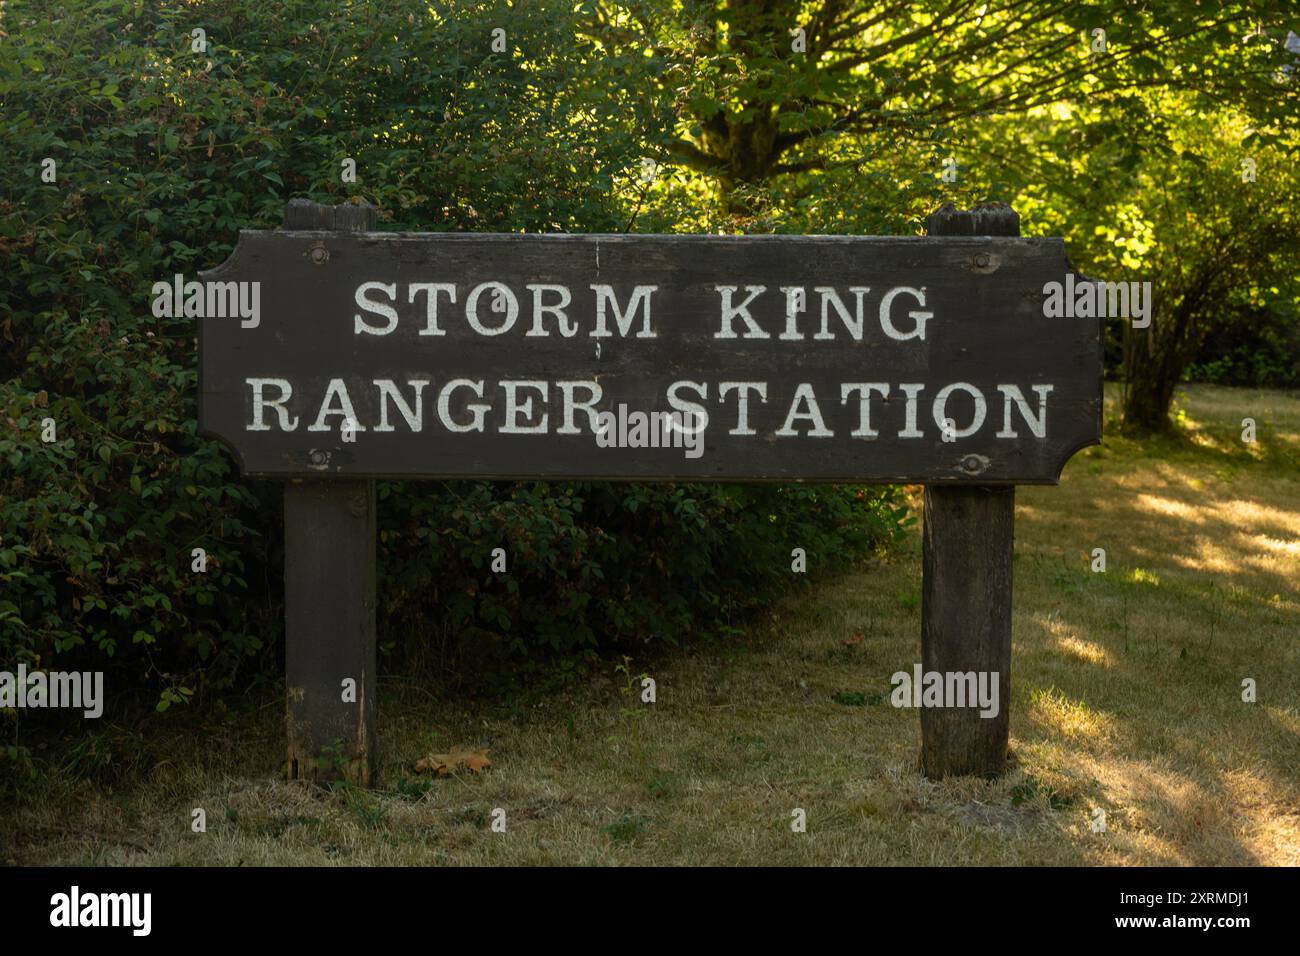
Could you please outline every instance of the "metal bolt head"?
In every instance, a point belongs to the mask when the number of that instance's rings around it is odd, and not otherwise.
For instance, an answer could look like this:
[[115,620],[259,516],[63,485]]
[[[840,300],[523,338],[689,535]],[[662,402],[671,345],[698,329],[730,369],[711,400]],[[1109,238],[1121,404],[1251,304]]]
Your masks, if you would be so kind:
[[981,253],[976,256],[975,263],[976,267],[981,268],[987,268],[990,263],[990,256],[986,253]]
[[330,257],[329,253],[322,243],[318,242],[311,247],[310,252],[310,258],[314,264],[322,264],[328,261]]

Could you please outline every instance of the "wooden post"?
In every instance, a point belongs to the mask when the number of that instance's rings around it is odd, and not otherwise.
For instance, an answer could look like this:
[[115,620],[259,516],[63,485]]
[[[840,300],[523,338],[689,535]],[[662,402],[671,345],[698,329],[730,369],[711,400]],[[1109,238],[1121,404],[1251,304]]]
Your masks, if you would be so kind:
[[[922,670],[927,673],[974,672],[998,675],[998,711],[996,717],[980,717],[980,707],[919,708],[922,732],[921,770],[931,780],[956,775],[996,776],[1005,771],[1009,734],[1012,580],[1015,486],[960,486],[926,485],[924,499],[922,613]],[[1019,236],[1019,216],[1006,204],[990,204],[959,212],[949,203],[929,216],[927,232],[936,236]]]
[[[374,479],[324,479],[287,481],[284,496],[285,544],[285,626],[288,754],[286,772],[290,779],[326,780],[343,778],[367,787],[376,777],[376,699],[376,501]],[[370,204],[326,206],[303,200],[290,201],[283,226],[289,230],[372,231],[376,212]],[[328,269],[328,252],[313,260]],[[352,694],[344,693],[347,680],[354,681]]]

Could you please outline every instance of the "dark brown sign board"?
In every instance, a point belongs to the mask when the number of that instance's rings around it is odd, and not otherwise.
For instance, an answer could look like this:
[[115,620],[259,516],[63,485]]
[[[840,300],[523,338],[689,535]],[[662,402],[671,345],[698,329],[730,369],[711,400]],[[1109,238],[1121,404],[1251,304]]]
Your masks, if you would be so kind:
[[[957,211],[950,203],[929,216],[927,238],[508,235],[379,233],[369,204],[320,205],[295,198],[286,208],[285,231],[244,231],[230,260],[193,283],[176,276],[171,302],[200,321],[200,429],[230,446],[246,474],[285,478],[286,772],[295,779],[343,775],[366,786],[376,773],[376,477],[883,482],[924,482],[921,663],[926,671],[997,673],[1005,704],[991,721],[969,708],[922,708],[920,766],[926,776],[995,775],[1005,770],[1009,733],[1014,484],[1055,483],[1072,453],[1101,439],[1102,319],[1045,317],[1045,287],[1074,274],[1059,239],[1019,238],[1019,216],[1003,203]],[[637,445],[633,417],[675,413],[675,438],[656,447],[609,447],[613,431],[625,445]]]
[[[200,318],[200,426],[228,445],[248,475],[323,478],[391,477],[967,483],[1054,483],[1072,453],[1101,439],[1102,332],[1099,318],[1045,318],[1043,287],[1072,273],[1060,239],[975,236],[905,237],[450,234],[244,230],[230,259],[199,278],[205,315]],[[679,413],[679,434],[661,434],[661,447],[604,447],[596,440],[602,412],[621,415],[632,413]],[[238,315],[232,283],[257,283],[257,315]],[[701,429],[702,447],[688,456],[684,428]]]

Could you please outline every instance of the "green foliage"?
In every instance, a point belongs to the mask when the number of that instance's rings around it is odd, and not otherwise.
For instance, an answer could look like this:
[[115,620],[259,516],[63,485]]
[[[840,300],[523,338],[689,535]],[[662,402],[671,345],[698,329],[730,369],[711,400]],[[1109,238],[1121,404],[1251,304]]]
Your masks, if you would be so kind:
[[1275,309],[1253,308],[1237,314],[1227,314],[1201,345],[1195,359],[1185,372],[1188,380],[1224,385],[1266,388],[1300,388],[1300,316],[1290,308]]
[[1040,800],[1045,801],[1049,809],[1056,811],[1068,809],[1074,803],[1074,796],[1065,794],[1032,776],[1028,776],[1025,780],[1014,787],[1011,792],[1011,801],[1012,805],[1032,804]]
[[624,811],[619,818],[603,827],[602,831],[617,845],[634,845],[646,834],[653,822],[650,818]]
[[436,785],[436,781],[424,778],[412,778],[402,775],[393,787],[392,792],[396,799],[414,803],[422,801]]
[[349,810],[353,813],[360,824],[369,830],[382,830],[386,827],[389,807],[381,797],[361,788],[353,788],[346,791],[345,798]]
[[[405,637],[399,649],[418,653],[420,635],[455,633],[482,654],[484,645],[499,647],[500,656],[517,658],[550,651],[568,655],[612,647],[666,643],[723,633],[727,624],[808,577],[791,571],[791,550],[802,546],[808,553],[810,570],[827,567],[896,539],[912,521],[896,488],[661,485],[586,483],[564,484],[445,483],[399,510],[381,507],[380,609]],[[490,574],[491,551],[498,546],[507,549],[508,574]],[[379,488],[382,501],[401,495],[407,486],[385,483]],[[433,606],[419,596],[434,596]]]
[[[151,284],[216,266],[231,253],[239,229],[277,227],[289,197],[374,202],[385,229],[620,232],[634,219],[635,198],[625,195],[652,132],[669,121],[672,106],[646,96],[644,50],[575,30],[571,5],[553,0],[513,4],[395,0],[381,4],[294,0],[268,5],[200,1],[176,8],[129,0],[4,4],[0,50],[0,147],[10,168],[0,211],[0,662],[108,670],[108,687],[148,686],[161,710],[218,689],[275,677],[282,624],[280,486],[241,479],[227,451],[196,434],[196,345],[192,320],[151,316]],[[893,491],[407,482],[382,484],[380,631],[405,654],[448,640],[501,648],[507,657],[583,653],[616,642],[638,644],[724,630],[737,614],[771,599],[789,579],[789,548],[798,545],[822,568],[897,534],[905,512]],[[498,545],[509,552],[510,574],[492,575],[487,556]],[[507,29],[508,52],[491,51],[491,30]],[[339,181],[344,158],[357,161],[358,182]],[[189,31],[202,26],[210,49],[194,52]],[[46,157],[56,160],[57,182],[41,181]],[[206,553],[206,572],[193,571],[196,547]],[[41,440],[46,418],[54,420],[55,441]]]
[[[625,43],[644,43],[653,53],[657,81],[676,106],[676,121],[657,141],[661,158],[672,165],[657,188],[668,201],[656,205],[678,221],[717,230],[909,233],[942,201],[1011,200],[1020,166],[1038,165],[1038,184],[1053,186],[1039,157],[1022,153],[1022,128],[1044,123],[1069,143],[1061,158],[1082,160],[1105,139],[1105,152],[1140,157],[1146,144],[1139,137],[1125,150],[1124,133],[1189,117],[1237,109],[1266,137],[1294,124],[1300,87],[1274,81],[1279,70],[1297,61],[1282,45],[1293,24],[1293,2],[1229,0],[1209,5],[1170,0],[1061,4],[1045,0],[964,4],[929,0],[887,5],[824,0],[783,3],[737,3],[726,0],[588,0],[592,29],[615,22]],[[1114,132],[1080,130],[1070,112],[1099,107]],[[1147,91],[1155,101],[1149,119],[1133,116],[1125,107]],[[1161,97],[1174,90],[1186,95],[1182,110],[1162,109]],[[941,180],[946,158],[957,161],[956,182]],[[1104,190],[1123,186],[1123,179],[1094,182]],[[1105,50],[1097,50],[1096,28],[1106,30]]]
[[[1224,110],[1212,116],[1196,116],[1187,97],[1145,95],[1119,104],[1118,116],[1096,107],[1079,113],[1075,132],[1054,131],[1028,151],[1053,143],[1052,153],[1059,156],[1071,135],[1087,149],[1086,160],[1053,162],[1052,184],[1029,187],[1036,200],[1021,205],[1038,216],[1035,231],[1061,231],[1075,249],[1076,262],[1086,274],[1113,281],[1151,281],[1154,304],[1150,328],[1138,330],[1122,319],[1108,319],[1108,359],[1128,382],[1123,401],[1124,424],[1146,430],[1165,428],[1175,387],[1197,359],[1215,375],[1229,372],[1213,363],[1238,352],[1228,363],[1239,376],[1274,376],[1300,360],[1295,344],[1295,317],[1300,306],[1300,231],[1294,214],[1300,185],[1294,172],[1294,154],[1300,144],[1289,130],[1285,136],[1252,131],[1244,116]],[[1243,157],[1257,166],[1258,181],[1243,183]],[[1058,188],[1067,197],[1077,188],[1087,193],[1071,201],[1052,194]],[[1179,118],[1167,123],[1166,112]]]
[[95,781],[102,784],[112,784],[130,776],[151,763],[147,741],[139,730],[113,725],[104,727],[96,727],[75,737],[62,755],[59,771],[70,779]]
[[22,745],[8,744],[0,747],[0,798],[11,799],[21,792],[24,785],[36,780],[39,775],[36,763],[33,759],[30,749]]

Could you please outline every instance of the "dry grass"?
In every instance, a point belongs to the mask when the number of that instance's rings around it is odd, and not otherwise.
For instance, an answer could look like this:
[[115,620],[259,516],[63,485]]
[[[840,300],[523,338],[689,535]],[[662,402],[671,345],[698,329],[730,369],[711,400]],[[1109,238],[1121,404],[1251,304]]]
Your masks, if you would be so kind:
[[[644,706],[619,674],[533,704],[474,708],[391,687],[380,707],[385,790],[324,792],[282,782],[268,772],[280,755],[280,727],[274,712],[144,744],[151,766],[132,772],[118,790],[82,783],[9,812],[7,859],[18,863],[181,864],[1109,864],[1296,865],[1300,860],[1300,595],[1300,397],[1275,393],[1189,387],[1183,439],[1141,444],[1117,437],[1074,458],[1058,488],[1023,488],[1018,492],[1012,711],[1013,770],[1001,781],[928,782],[914,770],[920,729],[916,712],[874,702],[894,672],[919,660],[919,536],[895,555],[792,600],[738,642],[631,667],[656,679],[658,703]],[[416,758],[459,745],[490,746],[494,767],[485,774],[427,782],[410,771]],[[1259,444],[1240,444],[1240,418],[1259,422]],[[1258,703],[1242,702],[1240,684],[1248,676],[1258,683]],[[207,809],[207,834],[189,831],[194,807]],[[862,707],[836,703],[834,694],[857,691],[867,698]],[[807,811],[807,833],[790,832],[793,809]],[[1104,547],[1108,571],[1091,573],[1090,554]],[[491,832],[491,812],[506,810],[506,833]],[[1105,811],[1106,833],[1090,831],[1093,808]]]

